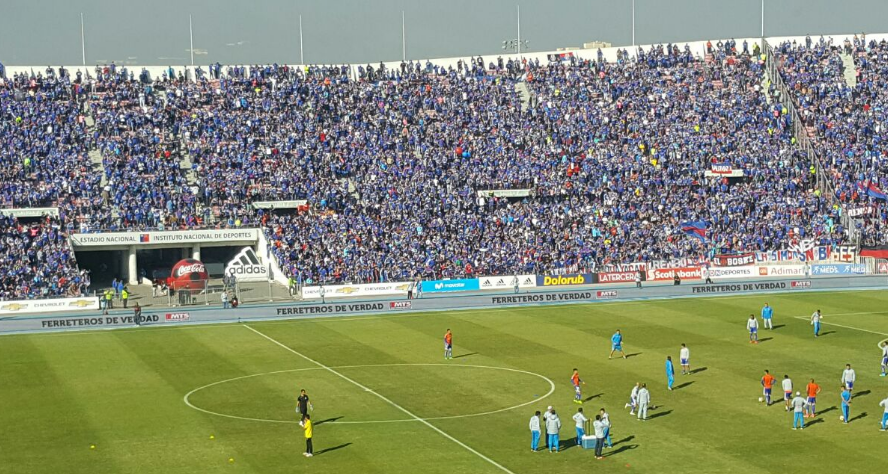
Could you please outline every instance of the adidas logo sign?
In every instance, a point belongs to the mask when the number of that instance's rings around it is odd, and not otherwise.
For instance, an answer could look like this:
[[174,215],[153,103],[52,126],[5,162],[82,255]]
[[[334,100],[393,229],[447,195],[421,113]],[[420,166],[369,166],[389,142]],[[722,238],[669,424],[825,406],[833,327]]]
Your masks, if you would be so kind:
[[254,250],[250,247],[245,247],[226,265],[225,272],[226,275],[234,276],[238,281],[262,281],[268,279],[269,275],[269,269],[261,263]]

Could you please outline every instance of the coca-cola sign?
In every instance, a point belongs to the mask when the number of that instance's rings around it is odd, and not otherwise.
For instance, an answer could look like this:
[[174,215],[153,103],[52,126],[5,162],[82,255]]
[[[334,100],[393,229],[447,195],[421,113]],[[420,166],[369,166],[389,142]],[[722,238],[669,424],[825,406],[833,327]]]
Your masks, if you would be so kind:
[[183,259],[174,266],[171,273],[173,280],[172,285],[175,290],[187,289],[194,290],[203,290],[209,277],[204,264],[198,260],[192,259]]

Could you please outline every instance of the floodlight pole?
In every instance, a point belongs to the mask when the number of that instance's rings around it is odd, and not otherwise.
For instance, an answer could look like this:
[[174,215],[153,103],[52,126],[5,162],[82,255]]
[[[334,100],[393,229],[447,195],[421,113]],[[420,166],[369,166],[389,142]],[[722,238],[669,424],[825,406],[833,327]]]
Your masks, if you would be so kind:
[[299,15],[299,33],[300,55],[300,62],[303,67],[305,63],[304,60],[303,39],[302,16],[303,15]]
[[517,52],[519,53],[519,57],[524,57],[521,53],[521,38],[520,15],[520,5],[516,5],[517,11]]
[[81,35],[82,57],[82,65],[84,66],[86,65],[85,54],[85,46],[84,23],[84,17],[82,12],[80,13],[81,27]]
[[192,68],[194,65],[194,55],[193,38],[192,17],[193,16],[189,15],[189,26],[190,42],[191,64]]
[[634,48],[636,44],[635,27],[635,0],[632,0],[631,7],[631,31],[632,41],[632,45]]
[[405,15],[405,11],[402,10],[402,62],[406,62],[407,58],[406,51],[406,36]]

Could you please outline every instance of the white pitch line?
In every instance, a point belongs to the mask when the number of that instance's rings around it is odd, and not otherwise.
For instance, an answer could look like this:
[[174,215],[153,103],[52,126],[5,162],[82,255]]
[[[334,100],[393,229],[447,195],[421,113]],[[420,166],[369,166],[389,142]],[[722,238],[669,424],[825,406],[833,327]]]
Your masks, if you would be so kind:
[[408,416],[418,421],[460,446],[484,460],[504,472],[510,474],[515,474],[514,472],[474,449],[452,436],[389,399],[383,395],[378,393],[358,382],[331,368],[301,353],[255,329],[248,325],[244,324],[246,328],[290,352],[347,381],[367,392],[372,394]]
[[[821,320],[821,324],[826,325],[830,325],[850,329],[869,333],[884,336],[888,336],[888,333],[879,332],[845,325],[840,324],[831,322],[825,322]],[[796,319],[806,320],[810,320],[810,318],[803,316],[795,316]],[[857,314],[879,314],[877,313],[845,313],[846,315]]]

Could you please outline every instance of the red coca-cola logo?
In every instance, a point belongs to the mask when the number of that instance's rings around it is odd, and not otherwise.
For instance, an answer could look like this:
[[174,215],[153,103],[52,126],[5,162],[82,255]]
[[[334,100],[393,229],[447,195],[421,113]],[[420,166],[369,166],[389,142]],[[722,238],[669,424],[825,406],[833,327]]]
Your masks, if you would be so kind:
[[173,280],[172,285],[174,289],[179,290],[183,289],[198,290],[203,290],[209,277],[204,264],[198,260],[192,259],[183,259],[176,264],[172,270],[172,276]]

